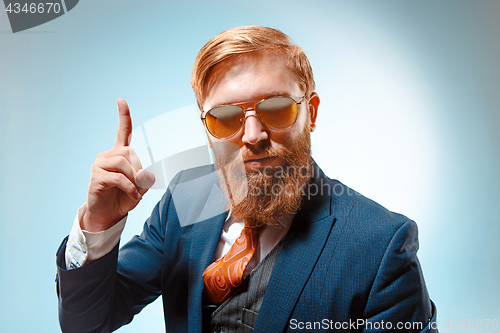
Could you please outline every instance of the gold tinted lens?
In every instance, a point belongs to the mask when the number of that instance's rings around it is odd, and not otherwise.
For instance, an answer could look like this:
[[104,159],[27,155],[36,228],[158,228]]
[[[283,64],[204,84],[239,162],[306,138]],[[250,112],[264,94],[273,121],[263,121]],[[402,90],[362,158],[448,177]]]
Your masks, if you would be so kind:
[[257,104],[256,107],[257,112],[261,120],[269,127],[276,129],[284,129],[289,127],[294,124],[297,116],[297,103],[291,98],[278,96],[280,97],[272,97],[265,100]]
[[243,110],[241,107],[233,105],[224,106],[216,107],[207,112],[205,120],[209,131],[212,135],[216,137],[221,139],[230,137],[237,133],[241,127],[244,114]]

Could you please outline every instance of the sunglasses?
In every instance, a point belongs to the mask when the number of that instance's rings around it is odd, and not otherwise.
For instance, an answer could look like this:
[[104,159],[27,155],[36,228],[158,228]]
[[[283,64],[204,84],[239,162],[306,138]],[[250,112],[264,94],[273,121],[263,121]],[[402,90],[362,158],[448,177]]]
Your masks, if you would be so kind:
[[[295,123],[297,116],[297,105],[301,104],[306,95],[304,95],[297,101],[290,97],[282,96],[275,96],[258,101],[254,101],[238,103],[231,105],[224,105],[215,107],[206,112],[201,118],[210,134],[219,139],[227,139],[235,135],[243,127],[245,120],[245,112],[250,111],[255,111],[257,116],[263,124],[272,129],[279,130],[285,129],[291,126]],[[250,104],[255,103],[252,108],[245,109],[237,104]]]

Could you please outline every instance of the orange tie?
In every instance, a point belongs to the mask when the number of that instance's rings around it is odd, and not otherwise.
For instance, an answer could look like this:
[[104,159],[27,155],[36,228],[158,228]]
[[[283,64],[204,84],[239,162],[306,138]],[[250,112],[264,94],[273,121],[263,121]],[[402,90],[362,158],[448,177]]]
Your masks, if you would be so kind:
[[216,305],[220,305],[242,282],[242,276],[256,249],[259,238],[259,234],[262,227],[252,228],[245,226],[240,235],[227,253],[222,257],[207,267],[203,274],[203,279],[205,283],[205,290],[208,297],[211,302]]

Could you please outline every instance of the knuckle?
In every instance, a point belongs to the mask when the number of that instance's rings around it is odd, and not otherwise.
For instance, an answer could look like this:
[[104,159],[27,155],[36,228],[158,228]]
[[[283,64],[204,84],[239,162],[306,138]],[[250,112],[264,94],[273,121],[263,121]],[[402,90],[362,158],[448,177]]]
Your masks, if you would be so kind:
[[129,147],[120,147],[118,152],[117,153],[121,156],[127,159],[128,159],[130,155],[129,151]]
[[123,156],[119,155],[121,156],[117,156],[117,161],[118,165],[123,167],[124,166],[128,163],[127,159]]
[[117,183],[123,182],[125,177],[124,178],[123,174],[119,173],[112,173],[112,176],[111,176],[113,180]]
[[91,175],[94,175],[95,177],[95,173],[97,173],[101,168],[100,161],[96,160],[96,162],[95,160],[93,164],[92,162],[91,169]]
[[100,184],[102,181],[103,180],[102,175],[101,175],[97,172],[92,172],[91,174],[90,181],[90,185],[88,186],[97,185],[95,184]]
[[126,153],[127,151],[128,156],[131,156],[135,155],[135,152],[133,148],[129,146],[126,146],[128,147],[124,147],[126,148]]

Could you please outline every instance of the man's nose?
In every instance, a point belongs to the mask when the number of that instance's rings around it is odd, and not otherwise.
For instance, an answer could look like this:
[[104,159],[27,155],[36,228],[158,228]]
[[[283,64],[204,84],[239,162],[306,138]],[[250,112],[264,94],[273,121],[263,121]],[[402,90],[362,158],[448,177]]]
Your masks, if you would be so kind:
[[243,143],[254,145],[261,141],[264,141],[268,139],[268,134],[267,129],[262,123],[255,112],[256,111],[248,111],[245,116],[244,133],[242,139]]

